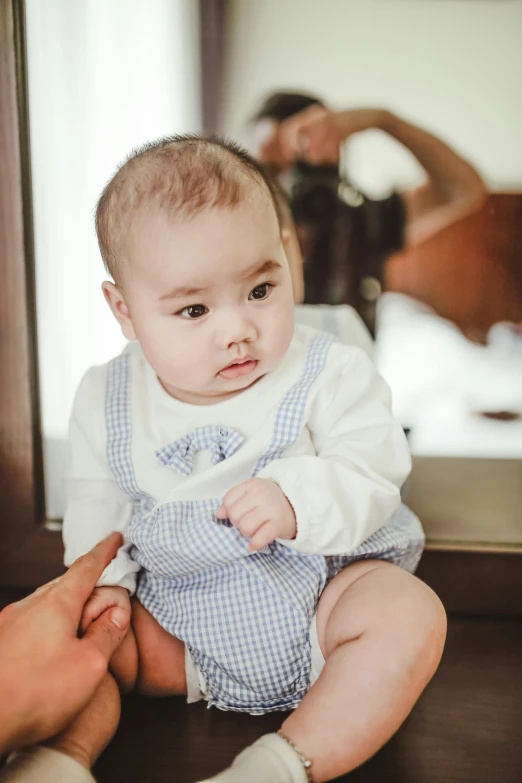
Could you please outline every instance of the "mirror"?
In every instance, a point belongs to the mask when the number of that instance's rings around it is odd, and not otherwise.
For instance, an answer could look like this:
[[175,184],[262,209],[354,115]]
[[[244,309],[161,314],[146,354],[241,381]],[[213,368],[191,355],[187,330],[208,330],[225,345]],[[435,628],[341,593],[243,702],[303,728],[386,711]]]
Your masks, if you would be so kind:
[[201,106],[213,106],[222,132],[255,150],[261,150],[267,126],[250,122],[270,94],[283,91],[316,95],[332,110],[374,109],[343,144],[340,165],[345,203],[367,232],[387,236],[373,255],[337,254],[328,278],[308,258],[302,232],[308,300],[352,305],[375,333],[375,362],[392,388],[396,414],[408,432],[415,465],[407,498],[426,524],[429,538],[443,546],[512,546],[522,544],[522,529],[518,522],[522,472],[522,174],[520,89],[522,6],[519,2],[404,2],[400,0],[305,1],[231,0],[219,20],[189,0],[81,2],[27,0],[28,57],[37,277],[39,353],[48,517],[59,519],[63,512],[62,480],[67,461],[67,423],[77,385],[88,366],[108,361],[125,343],[99,291],[104,275],[94,233],[93,210],[99,193],[121,159],[136,145],[163,135],[202,130]]

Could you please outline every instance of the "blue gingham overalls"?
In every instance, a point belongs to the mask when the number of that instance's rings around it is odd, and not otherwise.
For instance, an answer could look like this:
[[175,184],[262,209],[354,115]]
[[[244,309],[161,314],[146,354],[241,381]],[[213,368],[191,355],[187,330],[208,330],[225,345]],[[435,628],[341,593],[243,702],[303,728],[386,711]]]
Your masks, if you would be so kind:
[[[220,708],[254,713],[296,708],[309,687],[311,656],[309,630],[319,597],[328,580],[348,563],[365,558],[382,558],[414,571],[422,551],[423,536],[419,521],[403,506],[385,525],[348,556],[327,557],[302,553],[276,542],[255,553],[248,552],[247,541],[229,521],[215,520],[222,498],[158,503],[138,487],[132,463],[131,356],[124,353],[108,364],[106,396],[107,459],[117,483],[133,502],[134,512],[125,537],[133,544],[131,555],[142,567],[136,596],[163,627],[185,643],[204,677],[210,694],[209,704]],[[281,458],[303,429],[306,403],[310,389],[324,367],[333,337],[319,334],[310,341],[301,377],[280,400],[269,449],[258,461],[252,475],[274,460]],[[189,476],[193,451],[209,448],[213,465],[234,454],[244,441],[240,433],[218,425],[199,428],[155,455],[165,466]]]

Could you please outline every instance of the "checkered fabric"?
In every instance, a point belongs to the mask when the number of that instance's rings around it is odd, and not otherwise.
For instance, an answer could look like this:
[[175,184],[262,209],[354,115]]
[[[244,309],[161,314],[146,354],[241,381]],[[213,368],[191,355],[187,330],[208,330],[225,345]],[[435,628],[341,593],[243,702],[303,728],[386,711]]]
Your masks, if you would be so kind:
[[303,427],[305,408],[310,388],[324,367],[328,351],[335,339],[332,335],[322,334],[310,341],[308,353],[302,377],[285,395],[276,414],[273,436],[268,452],[259,459],[255,467],[253,475],[255,476],[267,465],[276,459],[282,458],[285,451],[298,437]]
[[390,562],[412,573],[415,571],[423,551],[425,540],[424,533],[420,522],[414,513],[404,505],[401,505],[384,526],[363,542],[361,546],[348,555],[326,557],[327,573],[327,581],[334,577],[340,570],[355,561],[369,559],[382,559]]
[[198,451],[207,449],[211,451],[211,464],[215,465],[227,458],[231,457],[240,448],[244,441],[243,436],[232,428],[215,425],[210,425],[196,429],[182,438],[156,452],[156,456],[163,465],[174,469],[182,475],[189,476],[192,471],[193,455]]
[[107,364],[107,377],[105,397],[105,416],[107,436],[106,453],[108,463],[118,487],[131,498],[134,504],[133,518],[144,516],[156,503],[151,496],[140,489],[136,481],[131,452],[132,432],[131,387],[131,357],[129,353],[124,353]]
[[[137,486],[131,456],[131,385],[129,357],[125,354],[111,362],[107,379],[106,414],[108,461],[119,487],[134,500],[135,512],[125,536],[133,544],[132,555],[142,567],[137,595],[142,603],[165,629],[185,642],[205,678],[210,695],[209,705],[255,714],[295,708],[308,690],[311,659],[309,628],[320,595],[328,579],[349,562],[367,557],[385,557],[401,565],[411,565],[417,556],[413,554],[411,540],[419,537],[416,518],[405,510],[393,516],[388,526],[371,537],[356,553],[339,558],[305,554],[275,542],[256,553],[248,552],[247,542],[228,520],[215,519],[222,498],[158,504]],[[253,476],[274,459],[283,458],[286,449],[296,440],[303,427],[306,402],[312,385],[323,370],[334,337],[320,334],[310,342],[302,376],[284,396],[277,411],[269,450],[257,462]],[[241,446],[242,436],[233,430],[220,426],[199,428],[156,454],[163,463],[185,475],[190,474],[192,457],[197,449],[210,448],[213,462],[229,457]]]

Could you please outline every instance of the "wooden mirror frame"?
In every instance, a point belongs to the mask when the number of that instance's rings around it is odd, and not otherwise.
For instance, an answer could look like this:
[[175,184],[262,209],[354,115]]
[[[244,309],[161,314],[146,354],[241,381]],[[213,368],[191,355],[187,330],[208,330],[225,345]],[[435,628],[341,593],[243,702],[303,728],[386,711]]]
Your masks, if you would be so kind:
[[22,0],[0,0],[0,150],[2,159],[0,181],[0,251],[3,284],[0,290],[0,495],[3,499],[3,508],[0,517],[0,584],[12,586],[31,586],[40,584],[63,570],[61,535],[45,527],[42,445],[40,433],[33,228],[31,193],[31,165],[30,161],[24,4]]

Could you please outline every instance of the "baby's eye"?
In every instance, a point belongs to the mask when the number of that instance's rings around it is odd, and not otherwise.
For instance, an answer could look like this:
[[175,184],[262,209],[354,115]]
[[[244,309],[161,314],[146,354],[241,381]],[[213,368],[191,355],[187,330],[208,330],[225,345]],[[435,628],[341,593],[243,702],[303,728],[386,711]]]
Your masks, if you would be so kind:
[[195,320],[200,318],[208,312],[208,309],[203,305],[198,304],[196,305],[192,305],[185,308],[175,314],[187,319]]
[[256,300],[261,300],[265,299],[269,295],[270,291],[273,287],[273,285],[269,283],[264,283],[254,288],[249,295],[249,299]]

